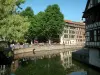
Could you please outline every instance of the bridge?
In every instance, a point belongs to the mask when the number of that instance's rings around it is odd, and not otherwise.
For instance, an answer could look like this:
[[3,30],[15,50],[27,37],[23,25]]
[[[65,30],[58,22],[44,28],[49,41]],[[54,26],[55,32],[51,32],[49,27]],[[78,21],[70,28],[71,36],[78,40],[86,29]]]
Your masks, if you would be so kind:
[[[73,45],[75,46],[71,46],[57,45],[52,45],[48,46],[46,45],[44,46],[34,46],[30,48],[21,49],[17,50],[14,50],[14,55],[15,53],[14,59],[28,58],[37,57],[41,57],[41,58],[45,56],[53,55],[57,54],[61,52],[68,51],[75,51],[83,47],[81,46],[77,46]],[[33,49],[35,49],[35,54],[33,53]]]

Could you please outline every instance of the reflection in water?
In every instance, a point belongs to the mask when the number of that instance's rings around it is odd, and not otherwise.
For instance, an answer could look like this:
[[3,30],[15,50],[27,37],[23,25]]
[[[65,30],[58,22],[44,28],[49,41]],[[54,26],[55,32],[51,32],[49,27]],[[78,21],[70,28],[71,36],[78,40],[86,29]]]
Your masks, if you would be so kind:
[[35,62],[33,61],[30,60],[32,59],[28,60],[24,60],[26,61],[20,60],[21,61],[19,65],[21,66],[16,70],[15,74],[16,72],[16,75],[23,75],[21,74],[26,75],[65,75],[66,74],[62,65],[61,66],[60,56],[56,56],[58,57],[48,58],[50,59],[46,58],[41,59],[43,60],[39,59]]
[[[74,60],[72,60],[72,52],[70,51],[66,51],[68,52],[62,52],[59,54],[55,55],[51,55],[40,57],[33,57],[25,58],[18,60],[14,61],[11,66],[12,75],[14,73],[16,75],[100,75],[100,72],[97,71],[85,65]],[[4,75],[6,74],[2,74],[0,75]]]
[[65,70],[67,75],[100,75],[100,72],[97,71],[93,69],[88,66],[86,66],[86,65],[81,63],[74,60],[72,60],[72,52],[70,51],[66,51],[68,52],[64,52],[60,53],[60,57],[62,62],[62,66],[63,66]]
[[[84,69],[78,66],[77,67],[75,63],[74,65],[74,60],[72,63],[72,51],[66,51],[68,52],[64,52],[60,53],[60,57],[62,62],[62,66],[63,66],[66,72],[66,74],[70,74],[71,72],[79,72],[77,71],[84,73],[85,73],[85,75],[86,75],[86,72]],[[75,74],[76,73],[74,73],[74,74]]]
[[10,73],[10,69],[9,65],[0,65],[0,75],[9,75]]
[[66,52],[62,52],[61,51],[60,56],[62,63],[62,64],[65,69],[69,68],[73,65],[72,62],[72,51],[68,51]]
[[4,75],[6,70],[5,67],[5,65],[0,65],[0,75]]

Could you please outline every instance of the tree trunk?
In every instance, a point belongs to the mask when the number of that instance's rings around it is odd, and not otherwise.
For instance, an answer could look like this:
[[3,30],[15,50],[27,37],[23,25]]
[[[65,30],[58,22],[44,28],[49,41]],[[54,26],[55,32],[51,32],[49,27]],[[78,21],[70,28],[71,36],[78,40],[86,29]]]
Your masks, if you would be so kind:
[[48,42],[50,46],[51,44],[51,40],[49,38]]
[[31,40],[31,46],[33,44],[33,40]]

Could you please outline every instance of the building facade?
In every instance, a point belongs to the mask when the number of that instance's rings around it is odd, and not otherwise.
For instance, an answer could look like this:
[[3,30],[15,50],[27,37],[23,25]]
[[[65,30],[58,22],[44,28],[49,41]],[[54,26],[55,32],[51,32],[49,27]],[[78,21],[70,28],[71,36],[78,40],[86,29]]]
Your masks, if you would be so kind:
[[92,65],[100,68],[100,10],[99,12],[100,6],[100,0],[88,0],[87,3],[83,16],[83,18],[85,18],[86,27],[85,25],[86,32],[86,42],[85,47],[88,48],[89,52],[89,64],[91,64]]
[[85,34],[84,36],[85,32],[85,24],[80,22],[74,22],[69,20],[65,20],[65,24],[64,31],[62,33],[60,41],[60,44],[71,45],[83,45],[85,42]]

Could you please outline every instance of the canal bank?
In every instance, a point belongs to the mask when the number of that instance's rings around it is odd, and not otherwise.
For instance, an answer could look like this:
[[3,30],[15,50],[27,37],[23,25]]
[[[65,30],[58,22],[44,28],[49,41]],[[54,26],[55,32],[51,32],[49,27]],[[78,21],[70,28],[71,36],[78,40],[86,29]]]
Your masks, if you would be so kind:
[[78,49],[74,48],[76,49],[70,48],[68,49],[61,49],[49,50],[45,50],[35,51],[35,55],[33,52],[34,51],[27,52],[16,54],[15,53],[14,59],[27,58],[34,57],[38,58],[36,57],[44,57],[50,55],[51,56],[52,54],[52,56],[57,54],[61,52],[64,52],[69,51],[70,52],[75,51],[81,48],[76,48]]
[[32,52],[34,48],[36,52],[37,51],[48,51],[51,50],[49,51],[58,50],[62,49],[60,50],[65,49],[78,49],[82,48],[81,44],[80,46],[72,45],[73,46],[64,45],[45,45],[41,46],[37,45],[33,45],[33,46],[29,48],[25,48],[16,50],[14,50],[14,54],[18,54]]

